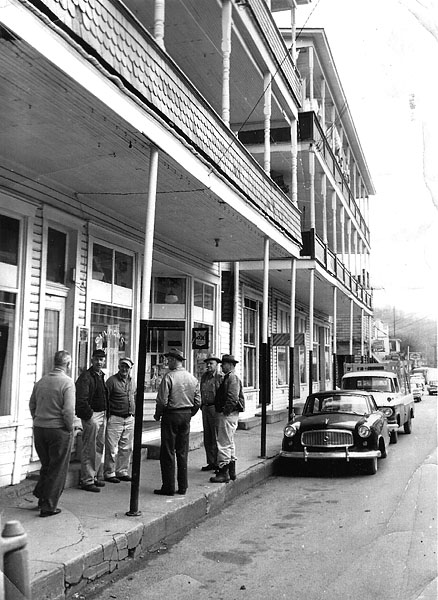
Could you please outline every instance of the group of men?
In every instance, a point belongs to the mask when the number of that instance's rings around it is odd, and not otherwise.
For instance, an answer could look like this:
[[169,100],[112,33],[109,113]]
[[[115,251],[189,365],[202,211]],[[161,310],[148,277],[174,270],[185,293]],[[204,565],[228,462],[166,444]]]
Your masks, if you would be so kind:
[[125,356],[119,359],[118,372],[106,381],[102,370],[106,355],[104,350],[98,349],[93,352],[90,368],[80,375],[75,384],[69,375],[71,364],[71,355],[63,350],[56,352],[54,359],[54,368],[34,385],[29,405],[33,421],[35,447],[41,463],[40,476],[33,493],[37,497],[41,518],[59,514],[61,510],[57,505],[65,485],[72,446],[75,416],[81,419],[82,429],[80,489],[91,492],[99,492],[106,482],[117,483],[131,480],[129,472],[134,430],[134,395],[130,373],[134,362]]
[[[183,363],[186,359],[180,350],[173,348],[165,355],[168,360],[169,371],[165,374],[160,384],[156,401],[155,420],[161,420],[161,438],[160,461],[162,480],[162,487],[153,491],[157,495],[173,496],[175,492],[175,456],[177,471],[177,494],[185,495],[188,487],[187,462],[189,447],[190,419],[201,407],[203,420],[204,444],[208,464],[202,468],[203,471],[216,470],[215,475],[210,478],[210,482],[215,483],[228,482],[236,479],[236,458],[234,436],[238,424],[239,412],[244,410],[245,404],[242,384],[235,371],[235,367],[238,362],[232,355],[225,355],[220,358],[210,354],[205,360],[206,371],[202,376],[200,382],[184,368]],[[222,364],[222,373],[218,372],[218,364]]]
[[[41,462],[40,476],[33,493],[37,497],[41,518],[59,514],[61,510],[57,505],[65,485],[72,446],[75,414],[82,422],[82,439],[80,488],[85,491],[99,493],[106,482],[115,483],[132,480],[129,473],[134,431],[134,392],[130,375],[133,361],[125,356],[119,359],[118,372],[105,380],[103,369],[106,355],[103,349],[93,351],[90,368],[80,374],[75,385],[70,377],[71,355],[63,350],[55,353],[53,370],[34,385],[29,405],[33,420],[35,447]],[[159,495],[173,496],[175,492],[184,496],[188,487],[187,463],[189,447],[190,421],[201,407],[202,413],[207,464],[202,471],[217,471],[209,480],[214,483],[228,482],[236,478],[236,458],[234,438],[240,412],[245,407],[242,384],[235,371],[236,361],[232,355],[225,355],[220,358],[210,354],[205,360],[206,370],[200,382],[183,367],[185,357],[179,349],[173,348],[165,354],[169,369],[160,382],[156,401],[155,420],[161,422],[161,442],[160,459],[162,487],[153,491]],[[218,372],[219,363],[223,373]]]

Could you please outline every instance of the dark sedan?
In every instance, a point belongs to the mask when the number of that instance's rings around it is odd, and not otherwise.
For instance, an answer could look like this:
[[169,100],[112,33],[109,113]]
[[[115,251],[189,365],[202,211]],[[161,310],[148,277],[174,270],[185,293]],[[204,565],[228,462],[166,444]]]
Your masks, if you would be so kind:
[[387,420],[383,413],[379,411],[372,395],[366,392],[360,393],[354,391],[336,390],[312,394],[307,398],[302,414],[293,418],[284,429],[282,448],[279,460],[283,467],[288,461],[300,459],[306,461],[317,459],[328,460],[359,461],[368,474],[375,474],[377,470],[377,458],[386,458],[390,438]]

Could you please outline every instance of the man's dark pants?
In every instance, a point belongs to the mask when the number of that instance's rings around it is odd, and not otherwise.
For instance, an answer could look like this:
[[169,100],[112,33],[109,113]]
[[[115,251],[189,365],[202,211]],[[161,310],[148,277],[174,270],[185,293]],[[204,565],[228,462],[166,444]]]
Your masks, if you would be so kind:
[[73,437],[73,433],[64,429],[37,427],[34,427],[34,442],[41,464],[40,474],[39,479],[33,493],[39,500],[39,505],[42,511],[53,511],[57,508],[57,504],[64,489],[71,453]]
[[176,452],[177,473],[178,489],[181,491],[186,491],[188,486],[187,463],[188,457],[191,411],[190,409],[166,411],[161,420],[161,438],[160,461],[162,480],[162,489],[168,492],[175,492],[175,454]]

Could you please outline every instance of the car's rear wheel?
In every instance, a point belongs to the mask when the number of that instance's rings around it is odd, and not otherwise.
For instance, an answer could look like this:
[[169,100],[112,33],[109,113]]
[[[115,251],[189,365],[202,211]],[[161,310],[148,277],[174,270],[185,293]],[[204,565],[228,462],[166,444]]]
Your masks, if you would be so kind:
[[398,431],[396,430],[392,430],[390,436],[390,443],[393,444],[397,444],[398,440]]
[[405,422],[403,426],[405,434],[411,434],[412,432],[412,427],[411,414],[409,414],[408,420]]

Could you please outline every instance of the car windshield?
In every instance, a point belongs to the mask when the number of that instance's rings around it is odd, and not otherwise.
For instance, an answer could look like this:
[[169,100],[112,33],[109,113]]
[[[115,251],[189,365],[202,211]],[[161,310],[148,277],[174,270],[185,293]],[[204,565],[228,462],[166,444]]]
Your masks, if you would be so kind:
[[390,377],[368,376],[357,376],[353,377],[344,377],[342,386],[344,389],[355,390],[360,390],[382,392],[394,392],[392,384],[392,380]]
[[366,398],[363,396],[357,396],[349,395],[335,394],[328,396],[313,396],[308,398],[304,410],[304,414],[314,414],[338,412],[358,414],[360,415],[367,414],[369,410]]

